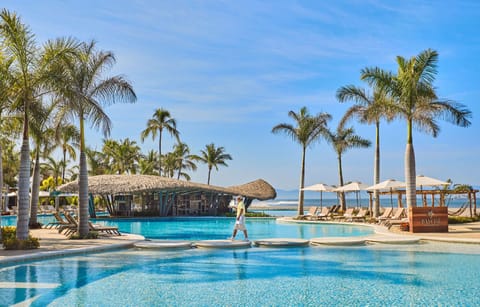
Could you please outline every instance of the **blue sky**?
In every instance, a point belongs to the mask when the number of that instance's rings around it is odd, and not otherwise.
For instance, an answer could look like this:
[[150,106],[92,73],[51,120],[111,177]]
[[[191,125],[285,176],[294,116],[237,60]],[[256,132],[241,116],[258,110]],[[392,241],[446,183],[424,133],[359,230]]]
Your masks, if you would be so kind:
[[[142,144],[139,135],[157,107],[167,108],[177,121],[182,138],[196,154],[210,142],[223,147],[234,157],[228,166],[212,173],[212,184],[224,186],[240,184],[262,177],[279,189],[296,189],[299,181],[301,148],[284,135],[272,135],[271,128],[280,122],[290,122],[287,113],[307,106],[311,113],[328,112],[334,116],[330,126],[334,127],[351,103],[341,104],[335,98],[336,89],[344,85],[351,84],[366,87],[359,79],[361,68],[375,66],[395,71],[395,56],[411,57],[428,48],[436,49],[440,55],[436,85],[439,96],[465,104],[473,113],[472,124],[469,128],[460,128],[441,121],[442,130],[437,139],[419,132],[414,133],[417,173],[441,179],[451,178],[456,183],[479,184],[479,129],[480,63],[477,58],[480,53],[480,4],[475,1],[114,1],[4,1],[3,7],[17,12],[35,34],[38,42],[62,36],[72,36],[84,41],[96,40],[101,49],[113,51],[118,61],[110,74],[123,74],[132,82],[139,100],[135,105],[119,104],[106,108],[113,122],[112,138],[136,140],[145,151],[157,148],[157,141],[147,140]],[[381,126],[381,180],[392,178],[403,180],[403,172],[406,129],[404,122],[397,121]],[[306,185],[322,182],[332,184],[338,184],[336,156],[329,145],[322,140],[307,151]],[[345,181],[358,180],[370,185],[373,180],[373,148],[351,150],[343,157]],[[353,123],[358,134],[373,141],[374,127]],[[97,132],[89,130],[87,144],[100,149],[102,136]],[[207,169],[202,166],[192,176],[193,181],[206,183]],[[166,135],[162,151],[170,151],[174,141]]]

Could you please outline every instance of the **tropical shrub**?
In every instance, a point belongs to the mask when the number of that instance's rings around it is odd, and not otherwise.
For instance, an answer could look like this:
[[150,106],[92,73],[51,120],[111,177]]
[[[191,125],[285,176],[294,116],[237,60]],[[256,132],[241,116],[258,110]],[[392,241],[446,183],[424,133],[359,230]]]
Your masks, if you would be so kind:
[[6,250],[19,250],[34,249],[39,248],[40,244],[38,238],[34,238],[30,234],[26,240],[20,240],[16,238],[16,227],[10,226],[2,227],[2,241],[3,245]]

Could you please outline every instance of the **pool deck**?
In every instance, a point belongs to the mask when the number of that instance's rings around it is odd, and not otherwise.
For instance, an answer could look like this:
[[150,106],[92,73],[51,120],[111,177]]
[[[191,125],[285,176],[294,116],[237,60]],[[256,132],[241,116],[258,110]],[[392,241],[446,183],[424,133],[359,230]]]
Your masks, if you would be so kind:
[[[123,248],[133,247],[137,243],[144,241],[144,237],[138,235],[124,234],[120,236],[102,236],[97,239],[81,240],[70,240],[65,235],[59,234],[56,229],[36,229],[30,231],[32,236],[40,239],[40,248],[32,250],[8,250],[0,249],[0,265],[59,256],[95,252]],[[382,226],[359,223],[343,223],[348,225],[371,226],[375,228],[375,234],[365,239],[366,241],[384,243],[408,242],[409,237],[413,242],[416,239],[423,240],[456,243],[480,244],[480,222],[450,225],[448,233],[412,233],[395,230],[389,230]],[[318,243],[328,243],[329,241],[334,244],[346,239],[325,238],[317,239]],[[306,223],[326,223],[323,221],[303,221],[283,219],[287,222]],[[279,238],[277,240],[289,240]]]

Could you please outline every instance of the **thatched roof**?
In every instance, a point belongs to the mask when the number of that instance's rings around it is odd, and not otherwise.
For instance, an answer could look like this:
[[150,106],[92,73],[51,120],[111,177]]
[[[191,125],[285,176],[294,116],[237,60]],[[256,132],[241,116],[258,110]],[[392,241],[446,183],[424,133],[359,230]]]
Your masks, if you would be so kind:
[[[243,185],[233,186],[227,188],[180,180],[158,176],[148,175],[98,175],[88,177],[89,193],[96,194],[118,194],[135,193],[157,191],[174,192],[212,192],[233,195],[241,195],[249,198],[263,200],[271,199],[276,197],[275,189],[265,181],[260,179]],[[58,191],[75,193],[78,192],[78,181],[74,181],[58,187]]]

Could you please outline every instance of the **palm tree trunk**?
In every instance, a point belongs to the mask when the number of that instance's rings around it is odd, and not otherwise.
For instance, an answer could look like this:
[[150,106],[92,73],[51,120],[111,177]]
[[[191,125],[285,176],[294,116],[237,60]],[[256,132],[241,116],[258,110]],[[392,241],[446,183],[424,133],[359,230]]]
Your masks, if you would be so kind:
[[82,150],[80,153],[80,163],[79,186],[79,208],[78,231],[80,237],[84,237],[88,234],[89,230],[88,223],[88,178],[86,158],[85,154]]
[[[342,166],[342,161],[341,154],[338,154],[337,160],[338,160],[339,181],[339,186],[343,186],[344,184]],[[338,193],[340,194],[339,196],[341,208],[344,212],[346,209],[345,193],[343,192]]]
[[62,183],[66,182],[65,181],[65,177],[66,165],[66,149],[63,149],[63,161],[62,178]]
[[413,144],[412,131],[412,122],[410,119],[407,124],[407,128],[408,132],[406,149],[405,154],[405,169],[406,191],[406,196],[407,208],[416,207],[416,170],[414,150]]
[[212,167],[208,167],[208,174],[207,185],[211,184],[210,183],[210,179]]
[[80,165],[79,174],[79,201],[78,228],[78,232],[80,237],[86,237],[89,231],[88,220],[88,172],[87,167],[86,156],[84,150],[85,146],[84,135],[84,125],[83,114],[80,119],[80,135],[81,139],[80,150],[80,160],[79,167]]
[[[0,240],[2,240],[1,223],[1,214],[4,210],[4,203],[3,198],[4,200],[3,188],[4,184],[3,179],[3,158],[2,147],[0,143],[0,195],[1,193],[0,200]],[[8,190],[5,192],[8,193]]]
[[[29,189],[30,167],[30,155],[28,133],[28,128],[25,128],[25,122],[24,124],[24,133],[20,156],[20,165],[18,187],[18,204],[17,227],[17,231],[16,236],[18,240],[27,240],[29,231],[28,225],[29,215]],[[26,125],[28,126],[28,122]]]
[[[376,123],[376,138],[374,164],[374,184],[378,184],[380,181],[380,143],[379,130],[380,124],[378,120]],[[380,202],[378,190],[374,190],[374,201],[375,199],[373,214],[374,218],[379,216]]]
[[304,189],[305,169],[305,163],[306,147],[304,146],[303,145],[302,152],[301,170],[300,177],[299,195],[298,210],[297,215],[300,216],[304,214],[304,194],[303,187]]
[[37,146],[35,154],[35,161],[33,173],[33,177],[31,190],[30,207],[30,218],[29,225],[33,226],[37,224],[38,204],[39,195],[40,177],[40,162],[39,164],[40,157],[39,153],[40,149],[39,146]]
[[158,163],[159,169],[159,176],[162,176],[162,161],[161,163],[162,157],[161,147],[162,139],[162,131],[160,128],[159,135],[159,159]]

